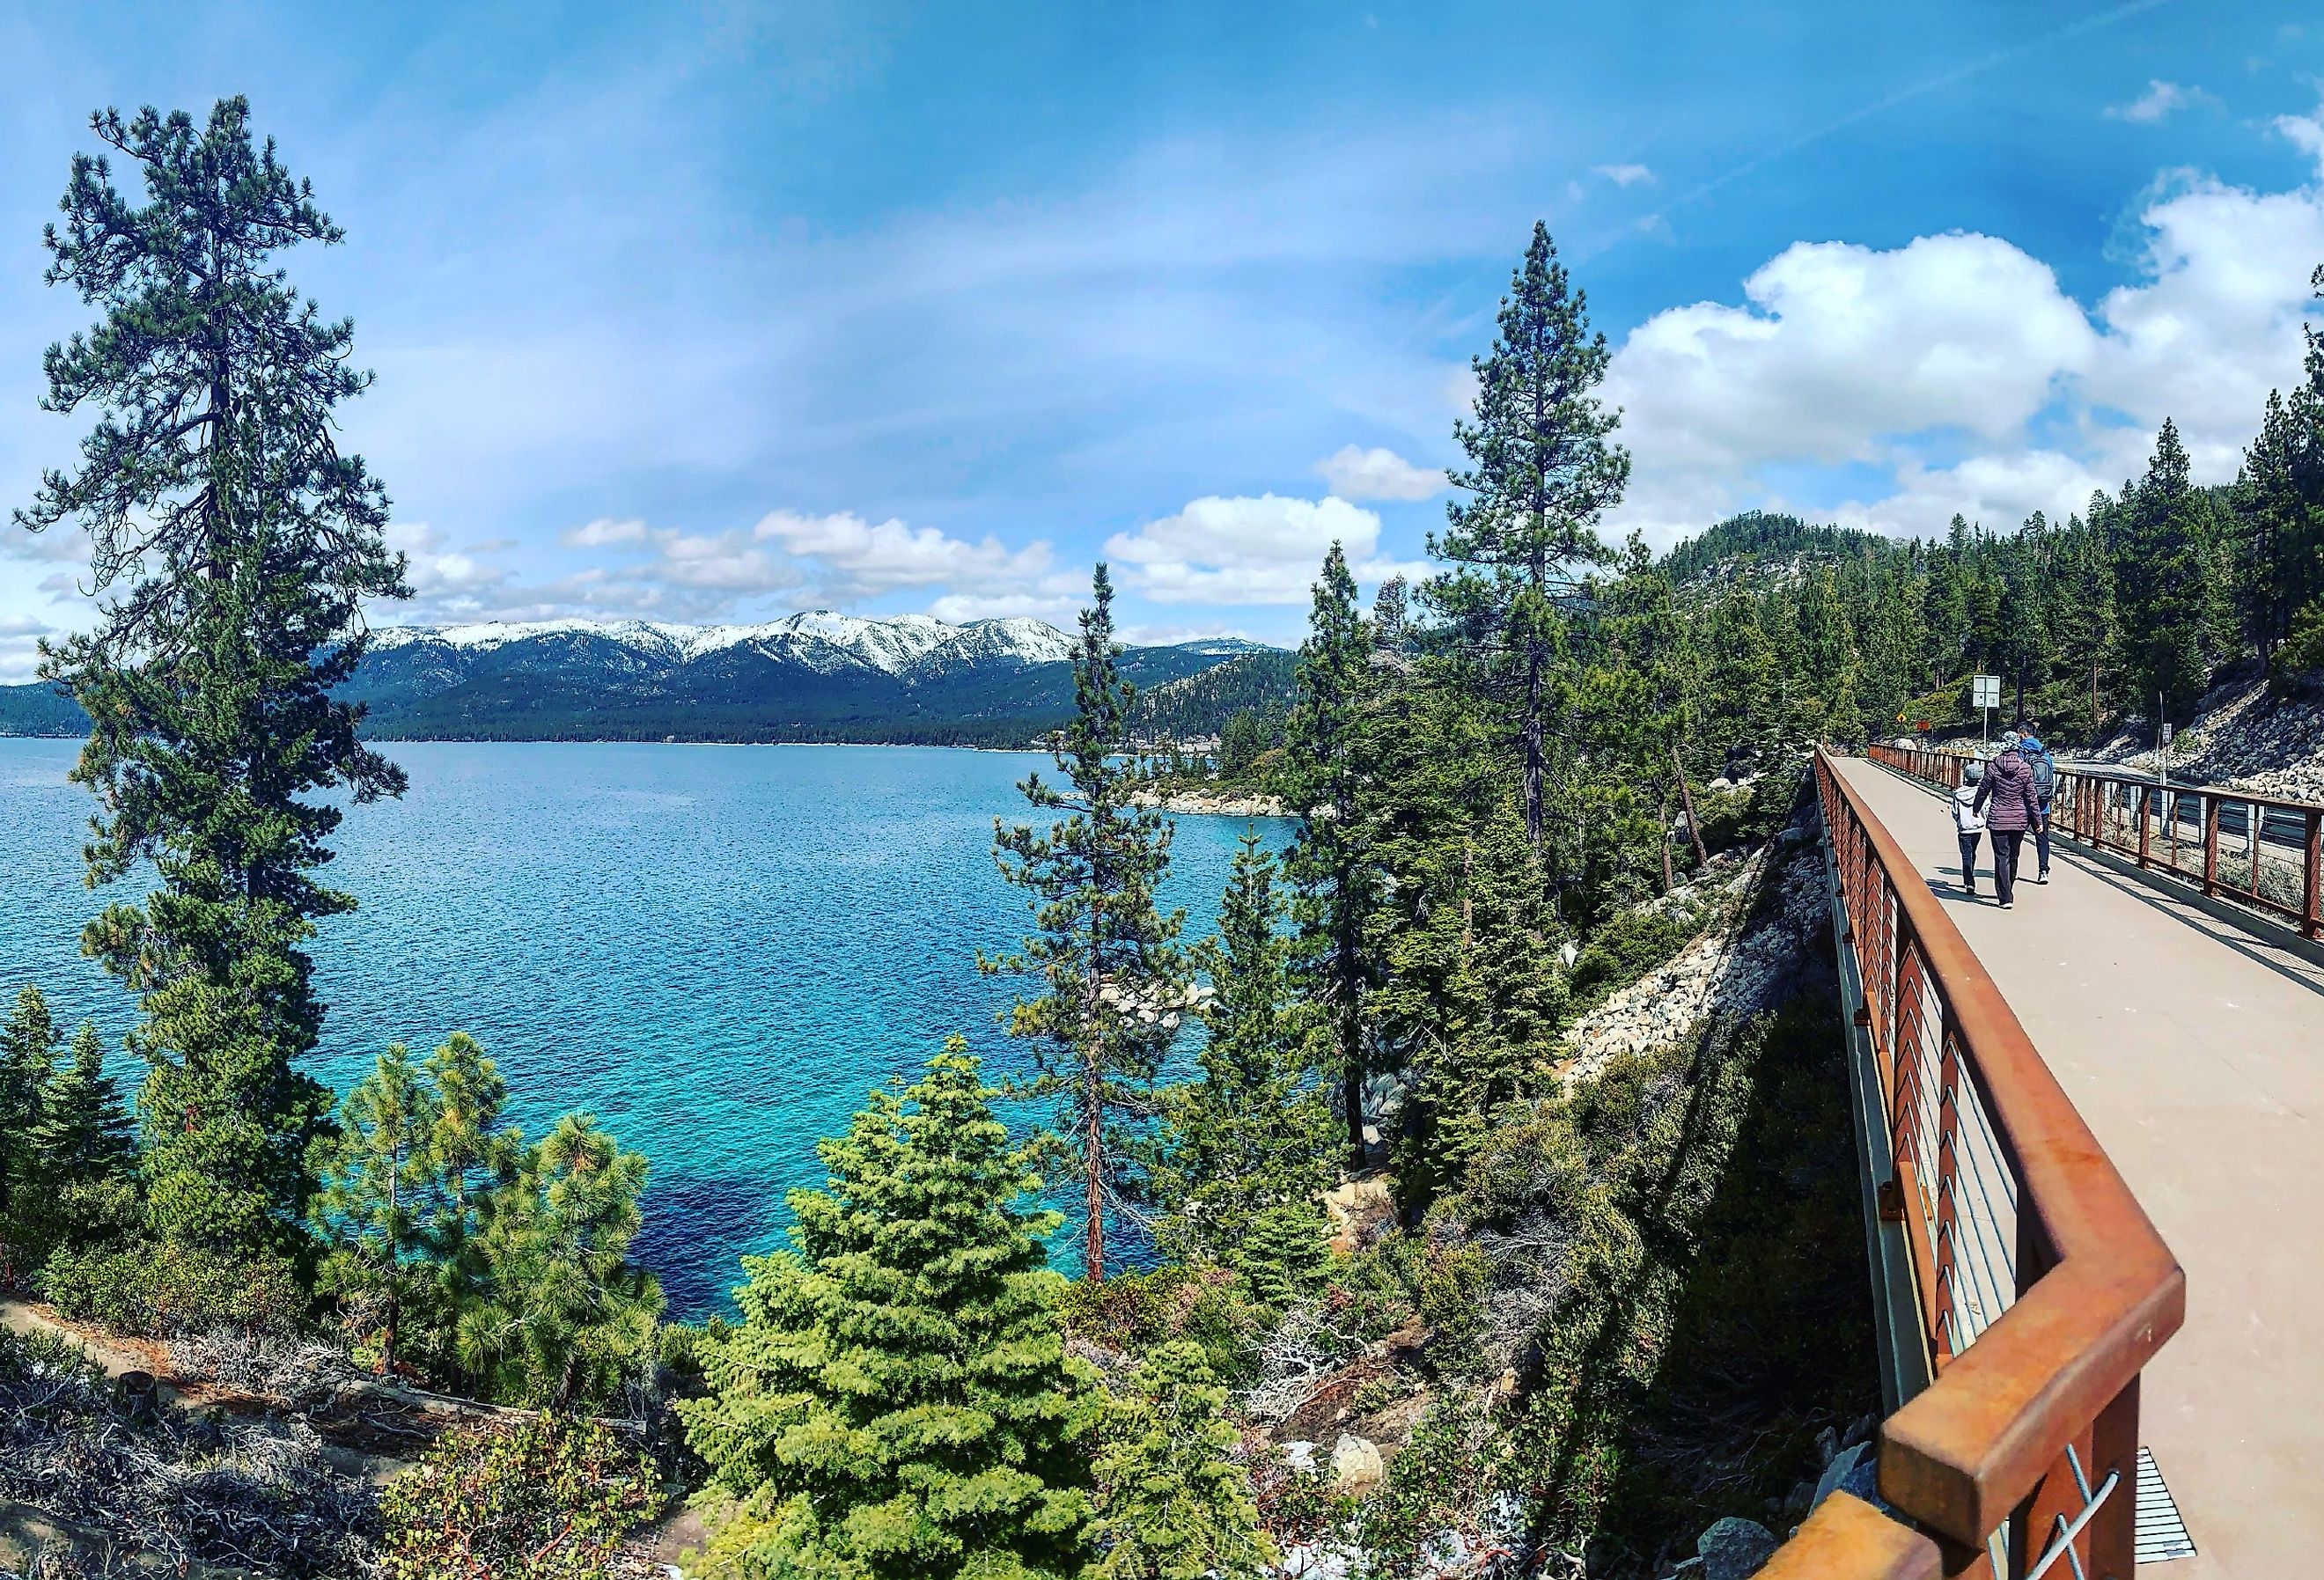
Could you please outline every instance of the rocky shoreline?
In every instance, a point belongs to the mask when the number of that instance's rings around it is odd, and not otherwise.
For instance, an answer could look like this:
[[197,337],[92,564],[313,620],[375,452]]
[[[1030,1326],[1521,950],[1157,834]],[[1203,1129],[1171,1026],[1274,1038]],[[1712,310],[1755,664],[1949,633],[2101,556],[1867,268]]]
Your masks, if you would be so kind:
[[1161,792],[1138,791],[1130,798],[1134,805],[1155,808],[1177,816],[1213,816],[1250,818],[1287,818],[1295,815],[1280,798],[1257,793],[1178,791]]

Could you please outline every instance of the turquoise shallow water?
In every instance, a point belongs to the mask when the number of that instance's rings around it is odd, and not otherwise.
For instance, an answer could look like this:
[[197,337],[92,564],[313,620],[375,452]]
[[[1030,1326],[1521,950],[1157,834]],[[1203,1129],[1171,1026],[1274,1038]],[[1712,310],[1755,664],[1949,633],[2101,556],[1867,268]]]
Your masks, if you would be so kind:
[[[953,1030],[966,1034],[993,1076],[1025,1066],[992,1022],[1012,987],[976,974],[975,951],[1010,946],[1028,922],[1022,894],[1002,883],[989,857],[992,818],[1023,807],[1013,788],[1036,757],[923,748],[407,744],[389,748],[412,781],[404,799],[350,810],[327,877],[362,901],[356,914],[327,922],[314,954],[329,1018],[312,1070],[342,1089],[390,1039],[425,1050],[454,1029],[470,1030],[497,1060],[512,1088],[512,1116],[534,1134],[566,1109],[589,1109],[652,1163],[641,1258],[660,1275],[675,1315],[697,1316],[724,1304],[739,1255],[779,1243],[786,1188],[823,1180],[812,1142],[843,1128],[868,1088],[918,1066]],[[0,988],[38,982],[68,1025],[87,1015],[115,1037],[134,1020],[126,994],[77,954],[78,930],[106,898],[80,886],[78,849],[91,799],[65,779],[77,743],[0,739]],[[1167,902],[1185,907],[1189,939],[1211,928],[1241,821],[1180,819]]]

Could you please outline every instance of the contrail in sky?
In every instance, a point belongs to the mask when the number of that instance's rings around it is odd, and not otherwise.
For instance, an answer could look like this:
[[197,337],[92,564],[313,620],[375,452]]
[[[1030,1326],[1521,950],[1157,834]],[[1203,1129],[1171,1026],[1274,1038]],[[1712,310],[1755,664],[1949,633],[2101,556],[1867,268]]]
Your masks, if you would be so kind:
[[2103,29],[2168,4],[2170,0],[2134,0],[2016,45],[1990,54],[1885,97],[1754,157],[1674,199],[1668,208],[1684,207],[1769,163],[1876,115],[2081,34]]

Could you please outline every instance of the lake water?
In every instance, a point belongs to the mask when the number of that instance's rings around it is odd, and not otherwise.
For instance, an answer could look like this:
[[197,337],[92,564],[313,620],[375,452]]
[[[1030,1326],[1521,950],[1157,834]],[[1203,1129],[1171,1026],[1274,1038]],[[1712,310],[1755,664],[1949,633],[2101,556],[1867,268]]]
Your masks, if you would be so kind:
[[[652,1163],[640,1258],[659,1275],[675,1315],[694,1317],[724,1306],[739,1255],[780,1243],[786,1189],[824,1181],[813,1141],[843,1129],[870,1087],[916,1070],[952,1031],[966,1035],[993,1077],[1028,1064],[993,1023],[1013,984],[977,974],[975,954],[1011,946],[1029,922],[1022,892],[1002,882],[990,858],[992,820],[1024,808],[1013,786],[1041,757],[943,749],[623,744],[395,744],[387,749],[411,779],[403,799],[350,809],[325,877],[360,898],[358,912],[325,922],[314,952],[328,1017],[312,1071],[342,1091],[391,1039],[424,1052],[456,1029],[476,1036],[510,1083],[512,1117],[536,1136],[562,1111],[586,1109]],[[78,852],[92,799],[65,780],[78,743],[0,739],[0,989],[36,982],[67,1026],[89,1017],[116,1039],[135,1020],[127,994],[77,953],[78,929],[106,899],[142,894],[142,883],[94,893],[81,886]],[[1189,940],[1212,928],[1241,820],[1181,818],[1165,902],[1186,908]],[[1070,1224],[1057,1241],[1065,1266],[1075,1266]]]

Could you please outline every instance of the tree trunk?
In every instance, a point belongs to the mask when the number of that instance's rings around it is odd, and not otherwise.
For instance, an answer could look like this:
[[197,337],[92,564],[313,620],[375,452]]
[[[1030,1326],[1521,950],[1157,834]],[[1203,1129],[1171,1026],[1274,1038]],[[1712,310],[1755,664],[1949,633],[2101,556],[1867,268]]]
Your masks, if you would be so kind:
[[1343,938],[1335,945],[1334,984],[1340,1002],[1334,1006],[1342,1069],[1343,1101],[1352,1169],[1360,1173],[1366,1165],[1366,1142],[1364,1134],[1363,1092],[1366,1073],[1361,1050],[1360,1008],[1358,997],[1352,944]]
[[1667,824],[1670,802],[1666,795],[1661,803],[1658,813],[1659,838],[1662,866],[1663,892],[1666,896],[1674,889],[1674,875]]
[[1701,835],[1699,818],[1676,748],[1673,744],[1670,750],[1678,785],[1686,812],[1690,834],[1698,864],[1698,869],[1706,868],[1708,860]]
[[387,1302],[379,1368],[379,1374],[383,1378],[392,1379],[399,1334],[400,1303],[391,1290]]
[[1536,858],[1543,854],[1544,748],[1543,706],[1544,676],[1539,640],[1529,637],[1527,644],[1526,702],[1522,727],[1523,739],[1525,818],[1527,838]]
[[1103,1261],[1101,1171],[1102,1165],[1102,1093],[1099,1050],[1093,1041],[1085,1058],[1085,1137],[1086,1209],[1087,1215],[1084,1279],[1093,1284],[1103,1281]]

